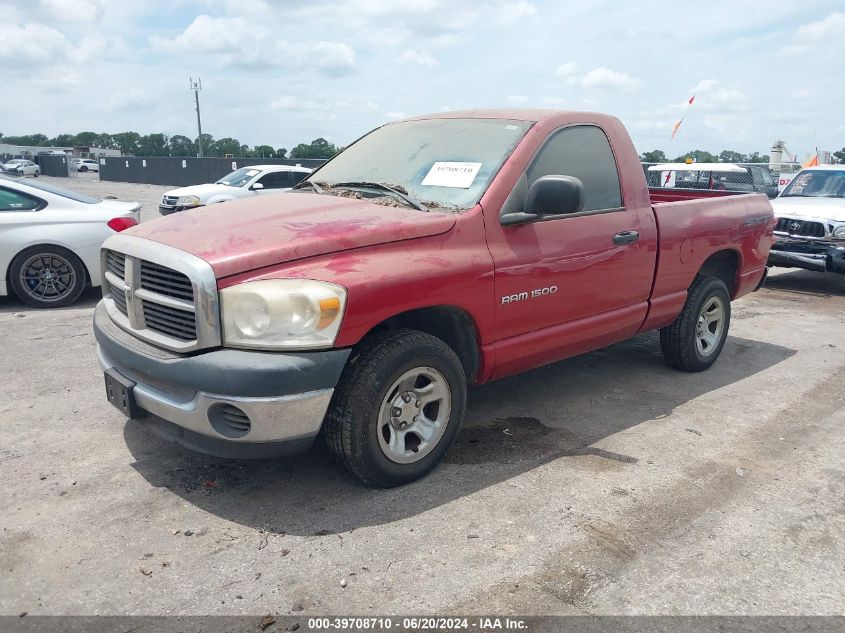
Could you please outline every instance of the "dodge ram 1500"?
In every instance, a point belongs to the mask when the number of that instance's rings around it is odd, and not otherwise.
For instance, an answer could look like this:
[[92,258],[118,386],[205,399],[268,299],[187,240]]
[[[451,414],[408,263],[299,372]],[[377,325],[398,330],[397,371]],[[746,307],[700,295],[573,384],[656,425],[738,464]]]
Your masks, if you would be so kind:
[[305,450],[319,434],[351,473],[370,486],[394,486],[419,478],[436,466],[457,435],[465,409],[467,388],[612,344],[642,332],[659,329],[662,351],[669,364],[686,371],[706,370],[718,357],[729,333],[731,301],[761,286],[773,233],[773,213],[766,195],[694,190],[649,190],[632,141],[617,118],[593,113],[522,110],[445,112],[387,124],[358,139],[287,194],[228,203],[228,210],[198,209],[146,223],[106,240],[102,252],[104,298],[96,308],[94,327],[109,400],[127,415],[182,444],[204,452],[239,457],[259,457]]

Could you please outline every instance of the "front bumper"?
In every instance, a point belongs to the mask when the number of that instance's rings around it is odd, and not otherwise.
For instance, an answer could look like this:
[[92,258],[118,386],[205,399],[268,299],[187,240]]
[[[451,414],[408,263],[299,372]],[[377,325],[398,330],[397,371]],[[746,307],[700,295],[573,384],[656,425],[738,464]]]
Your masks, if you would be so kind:
[[[335,386],[349,355],[350,350],[332,350],[304,353],[275,353],[220,349],[192,356],[180,355],[159,349],[129,335],[112,323],[101,301],[95,312],[94,327],[98,357],[103,370],[115,370],[135,383],[133,391],[137,406],[153,415],[141,419],[151,430],[189,448],[209,454],[241,458],[255,458],[300,452],[307,449],[319,432]],[[243,414],[234,426],[230,424],[232,407]]]
[[831,272],[845,274],[845,242],[839,243],[795,239],[791,238],[780,238],[775,241],[770,250],[768,261],[769,266],[800,268],[821,272]]
[[159,205],[159,213],[164,216],[183,211],[187,209],[196,208],[200,205],[189,206],[191,207],[171,206]]

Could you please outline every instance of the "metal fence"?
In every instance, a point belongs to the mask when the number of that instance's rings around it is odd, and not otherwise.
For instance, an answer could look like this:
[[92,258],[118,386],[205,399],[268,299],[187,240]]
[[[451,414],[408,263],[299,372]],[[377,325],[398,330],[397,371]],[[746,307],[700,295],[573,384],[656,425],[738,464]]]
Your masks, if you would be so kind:
[[671,169],[661,168],[666,164],[643,163],[643,167],[649,187],[668,188],[707,189],[751,193],[764,193],[773,199],[786,186],[794,175],[802,167],[798,164],[782,163],[780,172],[776,172],[765,163],[690,164],[688,169]]
[[184,186],[215,182],[227,174],[242,167],[266,164],[300,166],[311,168],[318,167],[327,161],[320,159],[272,159],[250,158],[138,157],[101,157],[99,161],[99,180],[149,184]]

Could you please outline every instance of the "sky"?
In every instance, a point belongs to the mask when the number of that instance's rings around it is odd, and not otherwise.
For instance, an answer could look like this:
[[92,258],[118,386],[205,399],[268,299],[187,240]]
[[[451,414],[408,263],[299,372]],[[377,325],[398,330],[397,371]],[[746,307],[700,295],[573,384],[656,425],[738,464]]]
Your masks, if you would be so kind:
[[[189,77],[200,77],[203,130],[217,138],[232,136],[247,144],[289,148],[320,136],[342,146],[386,121],[427,112],[495,107],[544,108],[608,112],[622,119],[640,152],[659,148],[672,156],[694,149],[768,153],[774,141],[782,138],[791,152],[803,157],[816,149],[835,150],[845,146],[845,82],[841,82],[845,51],[845,4],[841,0],[677,1],[403,0],[168,0],[0,0],[0,75],[6,99],[0,115],[0,132],[6,134],[138,131],[196,136],[196,121]],[[677,138],[670,140],[672,126],[685,113]]]

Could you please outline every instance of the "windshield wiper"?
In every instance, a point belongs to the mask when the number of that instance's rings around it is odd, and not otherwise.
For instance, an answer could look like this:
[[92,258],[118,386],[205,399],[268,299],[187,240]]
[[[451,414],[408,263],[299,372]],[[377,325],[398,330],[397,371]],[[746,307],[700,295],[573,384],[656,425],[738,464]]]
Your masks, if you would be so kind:
[[304,186],[310,186],[316,194],[320,194],[324,193],[324,189],[315,182],[308,180],[303,180],[294,186],[291,190],[298,190],[304,188]]
[[367,188],[383,190],[389,193],[403,201],[407,204],[421,211],[428,211],[428,208],[415,198],[394,188],[382,183],[373,181],[350,181],[348,182],[340,182],[332,184],[329,188],[331,189],[340,187],[345,188]]

